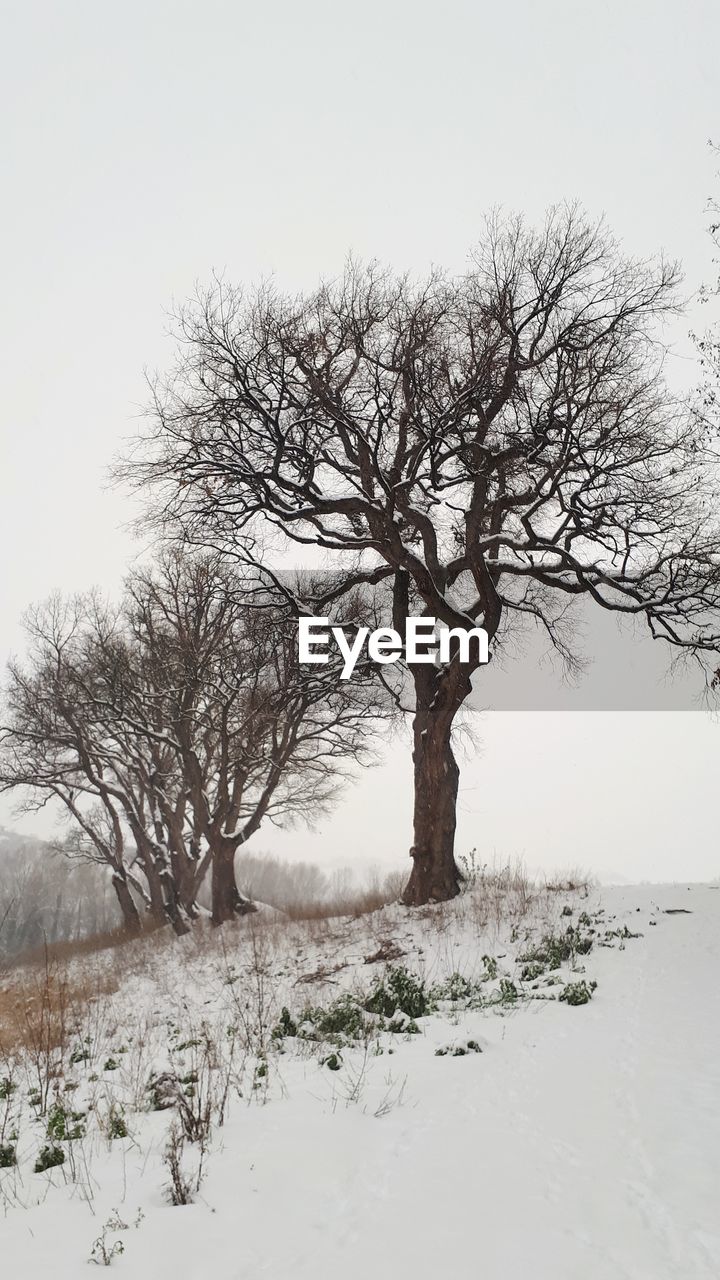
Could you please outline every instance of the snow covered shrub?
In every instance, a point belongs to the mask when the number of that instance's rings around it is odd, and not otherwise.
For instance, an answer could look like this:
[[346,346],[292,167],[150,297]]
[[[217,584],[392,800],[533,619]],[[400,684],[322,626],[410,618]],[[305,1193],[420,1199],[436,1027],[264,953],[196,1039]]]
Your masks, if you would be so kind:
[[385,1024],[385,1030],[393,1034],[415,1035],[420,1033],[420,1029],[416,1021],[400,1010],[398,1010]]
[[327,1006],[306,1006],[298,1017],[294,1017],[287,1008],[283,1007],[279,1021],[271,1034],[271,1040],[276,1044],[286,1037],[291,1038],[296,1036],[304,1040],[334,1042],[340,1044],[363,1039],[371,1029],[361,1004],[349,993],[344,993]]
[[435,1050],[435,1056],[449,1056],[456,1057],[465,1056],[471,1053],[481,1053],[482,1050],[479,1044],[474,1039],[469,1039],[463,1044],[459,1044],[442,1046]]
[[593,938],[590,933],[583,934],[579,928],[568,926],[564,932],[556,935],[551,933],[545,934],[538,945],[519,957],[520,964],[541,963],[551,970],[558,969],[564,963],[573,962],[577,956],[589,953],[593,945]]
[[597,986],[597,982],[593,981],[588,984],[583,980],[577,982],[566,984],[559,996],[559,1000],[573,1006],[583,1005],[589,1002]]
[[151,1076],[146,1087],[148,1098],[148,1109],[152,1111],[168,1110],[174,1106],[181,1087],[178,1077],[170,1072],[164,1072],[157,1075]]
[[17,1086],[9,1077],[6,1077],[0,1080],[0,1101],[4,1101],[9,1099],[12,1093],[16,1090]]
[[59,1146],[52,1144],[48,1144],[43,1147],[39,1153],[34,1166],[34,1171],[38,1173],[46,1171],[64,1164],[65,1160],[65,1153]]
[[15,1166],[16,1162],[16,1148],[14,1143],[6,1143],[0,1142],[0,1169],[9,1168]]
[[459,972],[455,971],[444,981],[436,984],[432,989],[432,996],[434,1000],[445,1000],[454,1002],[465,1001],[471,997],[476,985]]
[[[311,1019],[315,1023],[319,1036],[325,1040],[336,1036],[350,1040],[361,1039],[366,1032],[366,1023],[362,1009],[354,998],[348,994],[344,994],[331,1003],[327,1008],[316,1011]],[[302,1020],[307,1019],[307,1012]]]
[[518,997],[518,992],[514,982],[506,978],[500,979],[499,1002],[505,1004],[514,1003]]
[[382,979],[378,980],[374,989],[364,1002],[364,1006],[367,1011],[390,1018],[399,1010],[411,1018],[417,1018],[430,1014],[434,1008],[434,1003],[423,979],[411,973],[404,966],[390,966]]

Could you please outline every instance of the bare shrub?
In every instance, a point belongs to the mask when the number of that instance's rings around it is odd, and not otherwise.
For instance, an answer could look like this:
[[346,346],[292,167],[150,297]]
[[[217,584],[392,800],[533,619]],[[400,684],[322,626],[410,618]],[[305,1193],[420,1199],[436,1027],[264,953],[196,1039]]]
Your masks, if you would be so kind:
[[175,1206],[186,1205],[193,1201],[193,1184],[184,1171],[182,1162],[185,1145],[185,1137],[178,1123],[172,1123],[168,1135],[168,1140],[163,1157],[170,1176],[170,1182],[167,1189],[171,1203]]

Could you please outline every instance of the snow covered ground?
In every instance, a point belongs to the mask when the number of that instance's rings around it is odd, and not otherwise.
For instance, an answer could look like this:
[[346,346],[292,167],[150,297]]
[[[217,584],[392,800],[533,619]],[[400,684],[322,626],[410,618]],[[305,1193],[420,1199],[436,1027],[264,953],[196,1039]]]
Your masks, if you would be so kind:
[[[446,907],[418,914],[395,906],[356,921],[291,924],[268,921],[183,941],[151,939],[91,961],[111,989],[73,1018],[64,1048],[0,1058],[0,1079],[9,1078],[4,1143],[16,1146],[17,1165],[0,1171],[0,1257],[3,1275],[25,1279],[83,1277],[98,1239],[117,1274],[144,1280],[224,1280],[451,1276],[511,1280],[717,1280],[720,1272],[720,1028],[717,987],[720,970],[720,888],[694,885],[603,889],[527,896],[514,891],[489,906],[478,889]],[[199,1188],[188,1205],[172,1206],[166,1140],[184,1105],[150,1111],[149,1078],[155,1077],[155,1100],[178,1089],[200,1119],[206,1097],[212,1118]],[[381,1016],[377,992],[391,987],[389,966],[420,979],[434,1011],[415,1018]],[[358,1036],[321,1034],[318,1006],[360,1013],[365,1020]],[[194,1186],[202,1142],[180,1143],[181,1174]],[[62,1166],[34,1173],[39,1151],[48,1144],[65,1153]],[[548,954],[548,936],[579,944],[557,969]],[[57,1138],[58,1105],[79,1136]],[[570,990],[584,999],[594,981],[593,997],[579,1006],[557,998]],[[129,1135],[110,1138],[114,1116]]]

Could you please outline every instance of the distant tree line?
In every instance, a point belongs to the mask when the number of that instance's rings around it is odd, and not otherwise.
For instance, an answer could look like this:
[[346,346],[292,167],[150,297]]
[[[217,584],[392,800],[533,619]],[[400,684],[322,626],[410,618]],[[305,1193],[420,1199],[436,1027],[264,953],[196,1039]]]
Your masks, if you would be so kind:
[[99,873],[97,868],[80,864],[69,864],[65,858],[55,853],[49,843],[0,830],[0,964],[7,963],[20,954],[59,942],[74,942],[90,935],[104,934],[118,927],[119,921],[116,898],[107,878]]

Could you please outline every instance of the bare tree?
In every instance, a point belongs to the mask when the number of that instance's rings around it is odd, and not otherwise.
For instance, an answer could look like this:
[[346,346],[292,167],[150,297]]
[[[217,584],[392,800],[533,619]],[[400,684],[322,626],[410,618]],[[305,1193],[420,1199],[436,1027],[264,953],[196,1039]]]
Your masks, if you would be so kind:
[[178,934],[187,931],[198,914],[197,896],[206,872],[212,873],[212,917],[216,924],[253,907],[237,891],[234,870],[235,853],[264,822],[311,821],[331,803],[351,761],[372,759],[372,724],[386,709],[373,687],[340,682],[336,668],[325,669],[313,680],[300,673],[285,596],[266,584],[244,580],[213,557],[195,558],[169,553],[154,566],[131,574],[122,603],[113,610],[93,595],[66,601],[55,599],[27,617],[31,647],[25,664],[10,664],[6,724],[0,732],[0,788],[22,790],[26,810],[41,807],[50,799],[59,801],[73,823],[63,852],[107,865],[128,931],[141,928],[138,901],[157,922],[170,921]]
[[69,854],[108,866],[126,929],[137,933],[142,926],[133,893],[126,854],[127,831],[123,821],[123,797],[109,759],[104,729],[95,715],[92,685],[95,664],[88,664],[88,634],[93,635],[97,626],[103,633],[114,625],[93,596],[65,601],[55,596],[46,606],[29,611],[25,623],[30,648],[26,664],[9,663],[6,697],[7,722],[0,731],[0,786],[4,790],[23,789],[25,813],[42,809],[51,799],[59,802],[75,827],[66,849]]
[[[342,585],[303,603],[318,613],[364,582],[390,585],[396,625],[414,608],[453,628],[484,627],[495,649],[522,615],[532,617],[566,658],[572,658],[571,634],[563,626],[567,603],[586,595],[603,608],[645,618],[654,637],[699,648],[715,645],[718,553],[716,465],[695,419],[664,385],[656,325],[677,307],[678,270],[668,263],[628,261],[601,223],[592,225],[574,208],[559,208],[536,233],[519,220],[490,219],[466,274],[453,280],[436,271],[422,283],[351,263],[342,278],[305,297],[285,298],[266,288],[251,296],[216,285],[180,314],[181,355],[171,378],[155,387],[153,426],[124,474],[152,487],[154,509],[167,524],[179,521],[187,538],[234,547],[271,525],[293,544],[321,546],[345,571]],[[451,744],[452,729],[477,667],[456,654],[444,665],[413,667],[415,801],[412,873],[404,897],[411,905],[450,898],[459,890],[454,841],[458,770]]]
[[[214,556],[188,561],[170,553],[148,574],[136,574],[129,585],[131,621],[146,668],[155,674],[144,682],[139,716],[151,704],[156,725],[151,736],[174,752],[185,779],[195,838],[205,841],[212,871],[212,913],[215,924],[252,907],[237,891],[234,869],[236,851],[257,832],[263,822],[313,821],[332,803],[351,763],[373,759],[373,728],[378,718],[390,715],[387,700],[371,679],[355,685],[340,680],[337,665],[324,668],[311,678],[299,668],[293,618],[287,607],[287,592],[279,594],[272,584],[243,580]],[[140,719],[138,734],[148,733]]]

